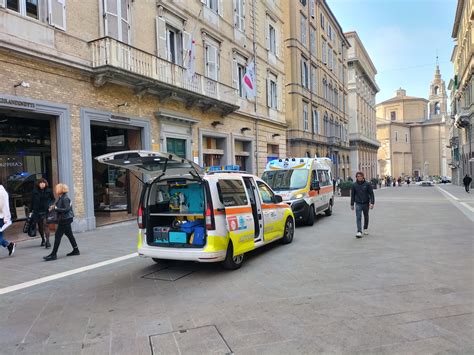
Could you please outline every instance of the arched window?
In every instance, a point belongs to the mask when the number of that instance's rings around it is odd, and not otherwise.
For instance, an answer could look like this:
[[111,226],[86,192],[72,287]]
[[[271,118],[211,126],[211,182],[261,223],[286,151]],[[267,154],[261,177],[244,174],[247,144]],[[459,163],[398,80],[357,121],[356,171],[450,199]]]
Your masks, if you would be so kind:
[[331,114],[330,121],[330,137],[334,137],[335,135],[334,133],[335,129],[333,116]]
[[436,86],[434,88],[434,95],[438,95],[439,93],[439,88],[440,87]]
[[329,123],[328,114],[329,113],[325,112],[324,117],[324,133],[326,137],[329,137]]
[[333,88],[332,90],[332,85],[330,82],[328,89],[329,90],[328,93],[328,100],[331,104],[332,102],[332,94],[333,90],[332,92]]
[[437,114],[435,115],[440,114],[440,103],[438,102],[436,102],[434,106],[434,113]]

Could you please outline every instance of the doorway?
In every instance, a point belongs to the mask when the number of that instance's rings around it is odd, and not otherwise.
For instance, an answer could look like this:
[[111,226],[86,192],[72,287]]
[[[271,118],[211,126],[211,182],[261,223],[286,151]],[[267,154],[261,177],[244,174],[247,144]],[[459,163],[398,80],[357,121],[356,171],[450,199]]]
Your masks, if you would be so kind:
[[[138,179],[125,169],[102,164],[94,159],[92,160],[93,174],[93,184],[94,212],[96,219],[96,225],[99,226],[131,219],[135,213],[138,204],[139,188]],[[91,124],[91,150],[93,158],[104,154],[127,150],[141,149],[140,130],[113,126],[95,124]]]

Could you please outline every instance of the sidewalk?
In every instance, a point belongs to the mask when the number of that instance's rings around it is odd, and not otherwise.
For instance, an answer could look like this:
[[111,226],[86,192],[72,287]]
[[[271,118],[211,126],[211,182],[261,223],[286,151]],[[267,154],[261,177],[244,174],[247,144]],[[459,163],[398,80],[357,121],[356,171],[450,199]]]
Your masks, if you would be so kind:
[[81,254],[80,256],[69,257],[65,255],[72,249],[67,237],[63,236],[58,253],[58,260],[49,262],[43,261],[43,256],[47,255],[52,251],[39,246],[40,239],[27,240],[17,244],[15,254],[9,258],[7,249],[1,248],[0,253],[0,266],[2,270],[0,277],[0,288],[9,286],[70,270],[122,256],[136,252],[137,236],[137,224],[133,221],[98,228],[92,231],[81,233],[76,233],[75,235]]

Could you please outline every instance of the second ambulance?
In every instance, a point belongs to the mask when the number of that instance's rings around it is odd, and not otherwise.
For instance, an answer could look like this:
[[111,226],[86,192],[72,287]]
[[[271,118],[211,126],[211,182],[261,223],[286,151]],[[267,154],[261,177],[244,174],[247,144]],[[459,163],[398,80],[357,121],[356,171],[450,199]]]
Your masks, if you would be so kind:
[[327,216],[331,216],[334,203],[334,198],[331,169],[333,164],[329,158],[288,158],[284,159],[276,159],[269,162],[262,177],[278,195],[282,196],[284,202],[287,202],[291,207],[295,217],[296,221],[304,223],[308,225],[313,225],[316,218],[317,214],[324,212]]

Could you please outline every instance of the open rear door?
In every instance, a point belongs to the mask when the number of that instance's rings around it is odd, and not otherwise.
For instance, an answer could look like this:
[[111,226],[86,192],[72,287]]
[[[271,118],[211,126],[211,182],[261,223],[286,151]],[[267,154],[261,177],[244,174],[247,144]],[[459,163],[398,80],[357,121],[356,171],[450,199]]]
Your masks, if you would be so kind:
[[200,179],[204,174],[201,168],[193,162],[170,153],[139,150],[132,150],[130,151],[123,151],[111,153],[99,156],[94,159],[100,162],[109,165],[123,168],[150,176],[153,178],[163,176],[175,176],[190,177]]

